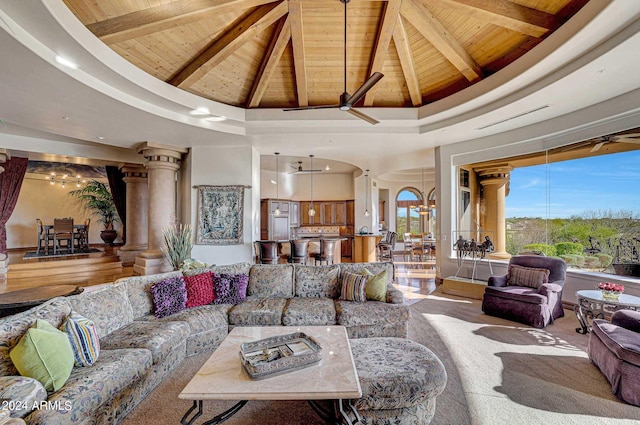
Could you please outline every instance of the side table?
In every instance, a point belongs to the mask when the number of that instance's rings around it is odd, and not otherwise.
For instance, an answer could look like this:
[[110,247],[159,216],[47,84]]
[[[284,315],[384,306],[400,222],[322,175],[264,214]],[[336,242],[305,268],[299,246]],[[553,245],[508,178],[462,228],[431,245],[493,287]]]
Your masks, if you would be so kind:
[[605,319],[605,316],[609,316],[618,310],[626,309],[640,311],[640,297],[624,294],[620,294],[618,299],[603,298],[601,290],[580,290],[576,292],[578,304],[574,306],[574,311],[581,327],[576,328],[576,332],[583,334],[590,332],[591,322],[594,318]]

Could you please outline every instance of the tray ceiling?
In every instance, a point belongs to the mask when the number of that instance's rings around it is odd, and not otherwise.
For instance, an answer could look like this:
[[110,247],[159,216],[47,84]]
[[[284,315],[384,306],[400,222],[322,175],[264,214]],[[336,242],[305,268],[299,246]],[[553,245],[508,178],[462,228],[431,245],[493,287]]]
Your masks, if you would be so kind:
[[[344,88],[343,57],[344,5],[338,0],[146,0],[113,0],[107,1],[63,0],[68,7],[87,28],[126,60],[159,79],[190,92],[225,104],[247,108],[283,108],[336,104]],[[576,13],[589,0],[351,0],[347,6],[347,91],[353,93],[374,71],[382,72],[385,76],[365,97],[359,106],[388,107],[417,107],[443,98],[486,78],[528,52]]]

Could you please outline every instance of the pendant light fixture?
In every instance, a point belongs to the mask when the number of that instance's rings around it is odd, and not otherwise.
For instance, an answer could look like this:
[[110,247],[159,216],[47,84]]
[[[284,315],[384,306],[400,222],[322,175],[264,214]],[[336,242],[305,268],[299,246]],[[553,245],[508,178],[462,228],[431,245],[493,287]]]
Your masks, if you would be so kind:
[[[311,194],[310,199],[311,197],[310,204],[310,208],[308,211],[308,215],[312,217],[316,215],[316,212],[314,208],[313,199],[313,173],[311,173],[310,178],[310,188]],[[314,155],[309,155],[311,159],[311,162],[310,167],[312,171],[313,169],[313,161]]]
[[422,198],[422,204],[414,208],[419,215],[428,215],[429,213],[429,206],[427,205],[425,192],[424,185],[424,168],[421,169],[422,175],[422,190],[421,194]]
[[[280,200],[279,199],[279,152],[275,152],[276,158],[276,192],[277,190],[276,199]],[[278,216],[282,213],[281,212],[279,208],[279,201],[277,206],[274,212],[274,215]]]
[[369,203],[368,199],[369,187],[369,177],[368,172],[369,174],[369,169],[367,169],[365,174],[366,180],[365,185],[365,207],[364,216],[368,217],[369,215],[370,217],[370,213],[368,209]]

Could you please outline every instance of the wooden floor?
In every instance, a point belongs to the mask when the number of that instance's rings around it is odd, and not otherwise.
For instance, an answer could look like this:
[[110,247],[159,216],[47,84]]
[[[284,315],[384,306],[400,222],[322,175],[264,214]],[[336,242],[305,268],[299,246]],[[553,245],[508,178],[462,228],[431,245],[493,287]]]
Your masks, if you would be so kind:
[[[16,250],[9,252],[9,272],[5,282],[0,281],[0,294],[30,287],[63,284],[73,284],[85,287],[111,282],[119,278],[133,275],[133,266],[123,266],[118,256],[119,246],[96,246],[104,252],[64,257],[23,259],[24,254],[29,250]],[[396,269],[396,287],[403,292],[406,304],[411,304],[419,301],[435,290],[436,286],[435,275],[435,261],[413,261],[400,255],[394,255],[394,262]]]

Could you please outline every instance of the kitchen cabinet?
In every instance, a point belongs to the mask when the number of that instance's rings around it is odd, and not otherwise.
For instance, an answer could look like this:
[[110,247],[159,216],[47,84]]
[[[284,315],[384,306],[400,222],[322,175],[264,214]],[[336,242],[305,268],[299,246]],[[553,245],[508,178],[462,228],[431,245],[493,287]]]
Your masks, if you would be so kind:
[[311,206],[311,201],[300,201],[299,206],[300,219],[299,221],[301,226],[319,224],[320,222],[318,214],[317,216],[319,204],[316,202],[314,202],[314,207],[316,210],[316,216],[309,216],[308,212]]
[[[260,240],[286,240],[290,239],[290,202],[285,200],[261,199],[260,230]],[[276,208],[280,209],[280,215],[275,215]]]
[[341,242],[341,256],[345,258],[351,258],[352,256],[352,252],[353,238],[351,237],[346,237],[346,239],[342,241]]
[[345,202],[346,212],[346,225],[349,226],[355,226],[355,212],[354,214],[355,206],[355,201],[353,200],[348,200]]
[[300,224],[300,206],[299,202],[295,201],[291,201],[289,205],[289,223],[291,227],[298,227]]
[[345,201],[326,201],[320,203],[320,225],[346,225],[346,218],[347,210]]

